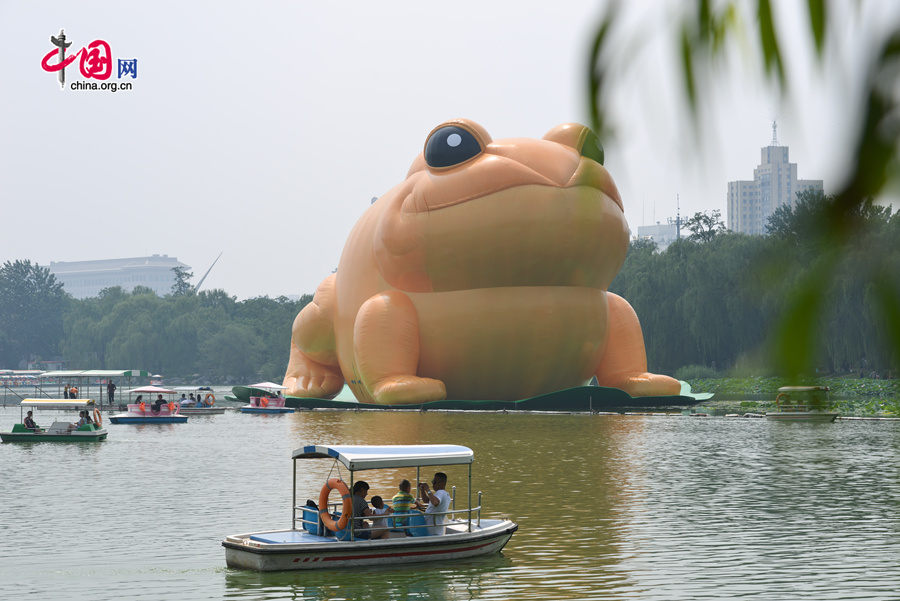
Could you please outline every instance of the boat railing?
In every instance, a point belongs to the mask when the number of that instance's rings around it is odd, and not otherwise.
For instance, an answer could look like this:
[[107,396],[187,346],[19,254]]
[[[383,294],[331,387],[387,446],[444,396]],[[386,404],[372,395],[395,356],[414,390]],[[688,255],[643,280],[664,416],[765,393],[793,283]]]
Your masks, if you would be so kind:
[[145,403],[145,408],[142,412],[140,408],[140,403],[130,403],[126,405],[128,413],[130,413],[142,415],[163,416],[175,415],[181,407],[177,405],[174,410],[170,410],[167,404],[161,405],[158,412],[153,412],[152,407],[152,403]]
[[824,410],[824,407],[801,403],[786,404],[782,403],[777,405],[776,406],[776,410],[782,412],[807,412],[815,410]]
[[[396,526],[395,518],[408,518],[414,516],[424,516],[426,513],[416,510],[394,514],[386,514],[382,516],[370,516],[354,518],[352,529],[353,533],[368,532],[383,530],[384,526],[374,527],[374,520],[389,520],[392,525],[388,530],[415,530],[431,528],[433,524],[405,525]],[[474,507],[456,509],[455,500],[451,497],[452,506],[450,510],[443,512],[432,512],[426,515],[433,516],[450,516],[450,520],[456,520],[456,514],[465,514],[463,520],[472,519],[479,528],[481,524],[481,516],[483,492],[478,490],[478,504]],[[309,526],[311,531],[320,531],[325,528],[318,516],[318,510],[308,505],[295,505],[293,518],[295,530],[298,522],[304,526]],[[334,515],[342,509],[342,505],[338,503],[329,503],[329,514]],[[363,520],[373,521],[373,527],[363,528],[355,525]],[[316,513],[316,519],[312,520],[304,518],[304,510]],[[385,504],[390,506],[390,502]],[[446,521],[443,525],[447,525]]]

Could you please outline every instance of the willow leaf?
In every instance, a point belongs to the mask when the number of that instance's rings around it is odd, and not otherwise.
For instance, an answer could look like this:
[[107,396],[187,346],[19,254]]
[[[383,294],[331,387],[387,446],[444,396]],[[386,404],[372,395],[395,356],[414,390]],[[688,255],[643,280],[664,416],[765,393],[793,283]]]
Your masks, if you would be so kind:
[[681,53],[683,73],[684,78],[683,82],[692,113],[696,116],[697,105],[696,90],[696,85],[693,67],[693,49],[691,39],[686,24],[682,27],[681,38]]
[[758,15],[760,39],[763,53],[765,70],[768,73],[775,71],[782,89],[785,89],[787,85],[785,71],[775,29],[770,0],[758,0]]
[[826,9],[825,0],[808,0],[808,5],[810,24],[814,39],[817,54],[821,57],[824,49],[826,26]]

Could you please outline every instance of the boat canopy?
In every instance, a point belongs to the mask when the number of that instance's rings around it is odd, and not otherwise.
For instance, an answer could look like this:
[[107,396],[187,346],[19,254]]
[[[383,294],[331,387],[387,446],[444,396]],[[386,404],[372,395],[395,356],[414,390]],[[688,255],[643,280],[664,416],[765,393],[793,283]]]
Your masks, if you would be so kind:
[[262,382],[250,385],[250,387],[255,388],[265,389],[272,390],[283,390],[287,389],[287,387],[268,381]]
[[456,445],[382,445],[378,446],[350,445],[329,446],[325,445],[308,445],[293,451],[293,459],[306,458],[335,458],[352,471],[374,469],[445,465],[470,464],[474,461],[474,452],[467,447]]
[[784,386],[779,388],[778,387],[778,392],[783,392],[787,393],[792,392],[804,392],[827,391],[831,390],[826,386]]
[[133,393],[144,394],[174,394],[177,392],[171,389],[155,386],[142,386],[144,387],[135,388],[125,391],[129,394]]
[[92,408],[95,404],[94,400],[90,399],[69,400],[63,399],[36,399],[26,398],[21,401],[20,405],[23,407],[28,407],[46,409],[79,409]]

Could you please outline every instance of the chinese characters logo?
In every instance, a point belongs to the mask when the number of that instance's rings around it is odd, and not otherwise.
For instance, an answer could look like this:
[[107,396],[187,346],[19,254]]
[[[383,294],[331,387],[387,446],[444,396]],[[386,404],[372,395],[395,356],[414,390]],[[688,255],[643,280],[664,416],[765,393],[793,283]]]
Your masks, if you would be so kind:
[[[104,40],[94,40],[74,53],[67,56],[66,52],[73,43],[66,40],[65,32],[61,29],[59,35],[50,37],[50,41],[55,48],[49,51],[43,58],[41,65],[44,71],[58,73],[58,78],[61,88],[65,87],[65,69],[79,58],[79,71],[86,80],[94,79],[105,82],[99,86],[93,82],[73,82],[70,89],[99,89],[115,91],[119,89],[131,89],[131,83],[106,82],[112,76],[113,57],[110,45]],[[138,62],[136,58],[117,59],[117,79],[128,78],[137,79]]]

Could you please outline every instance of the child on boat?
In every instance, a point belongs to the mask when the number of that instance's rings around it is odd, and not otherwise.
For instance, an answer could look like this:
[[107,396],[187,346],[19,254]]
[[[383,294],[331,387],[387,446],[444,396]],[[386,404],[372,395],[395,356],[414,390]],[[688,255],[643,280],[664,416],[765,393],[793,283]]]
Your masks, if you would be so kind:
[[[399,491],[392,497],[392,513],[399,514],[404,514],[409,512],[415,503],[415,498],[411,493],[411,484],[409,480],[403,479],[399,484]],[[396,517],[393,519],[395,527],[405,527],[409,518],[403,517]]]
[[[382,516],[387,515],[393,512],[392,508],[384,504],[382,497],[376,495],[371,498],[372,510],[372,516]],[[374,529],[372,533],[372,538],[380,538],[389,530],[390,526],[387,518],[381,517],[373,517],[372,523]]]

